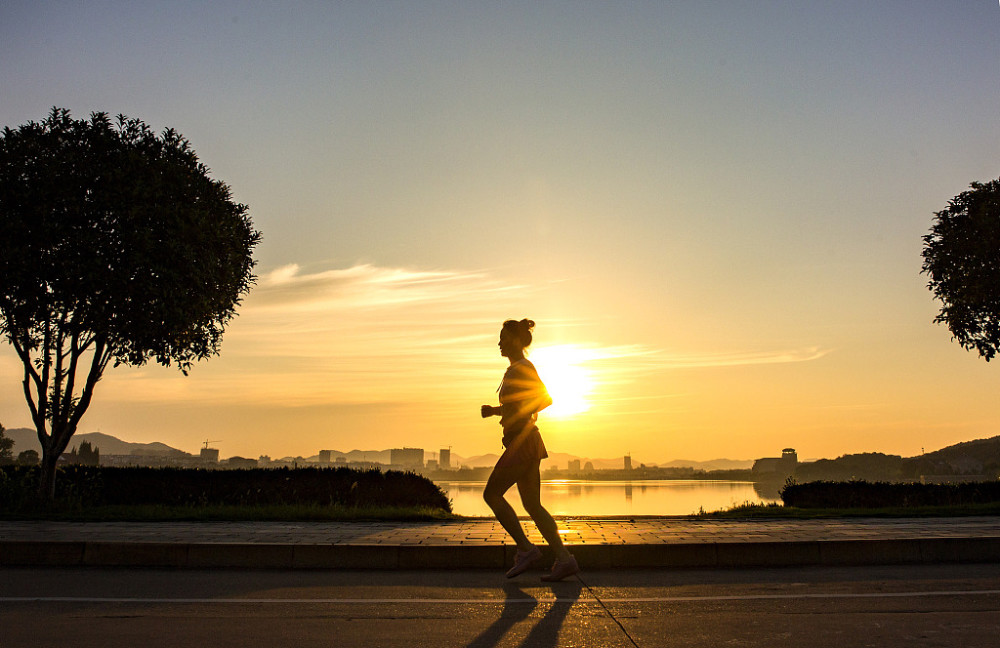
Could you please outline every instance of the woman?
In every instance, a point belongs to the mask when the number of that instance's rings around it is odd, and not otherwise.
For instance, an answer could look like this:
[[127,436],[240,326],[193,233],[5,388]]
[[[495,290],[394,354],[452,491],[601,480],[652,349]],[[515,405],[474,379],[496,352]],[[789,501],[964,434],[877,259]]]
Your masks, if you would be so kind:
[[577,562],[564,546],[553,518],[540,503],[540,461],[548,456],[536,425],[537,413],[552,402],[532,363],[525,358],[525,350],[532,342],[533,320],[504,321],[499,338],[500,354],[511,362],[499,389],[500,406],[482,405],[482,417],[500,416],[505,450],[495,465],[484,490],[484,498],[503,527],[517,544],[517,551],[513,567],[506,574],[509,579],[522,573],[541,557],[541,551],[528,540],[512,507],[503,496],[516,483],[524,507],[555,554],[556,560],[549,574],[542,577],[542,581],[559,581],[580,571]]

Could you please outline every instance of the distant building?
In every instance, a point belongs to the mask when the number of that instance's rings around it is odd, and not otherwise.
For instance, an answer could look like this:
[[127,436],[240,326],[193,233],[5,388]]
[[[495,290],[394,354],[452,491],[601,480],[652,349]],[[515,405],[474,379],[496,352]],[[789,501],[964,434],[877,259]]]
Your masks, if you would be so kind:
[[258,460],[236,456],[230,458],[226,461],[226,465],[230,468],[237,469],[243,469],[258,468]]
[[757,479],[778,480],[783,480],[794,475],[798,463],[796,451],[792,448],[785,448],[782,452],[782,456],[773,458],[762,458],[755,460],[752,469],[752,475]]
[[578,458],[573,460],[569,460],[568,465],[568,470],[572,472],[579,472],[581,469],[581,462]]
[[442,448],[439,453],[439,467],[442,469],[450,469],[451,467],[450,455],[451,451],[450,448]]
[[116,467],[131,466],[135,466],[139,465],[136,455],[114,454],[101,455],[100,462],[100,466],[112,466]]
[[433,459],[429,459],[426,464],[426,467],[428,470],[435,471],[439,469],[439,464],[438,460]]
[[390,465],[399,466],[407,468],[421,469],[424,465],[424,450],[421,448],[403,448],[390,449]]
[[632,470],[632,460],[630,455],[625,455],[624,458],[624,471],[628,471]]
[[209,463],[218,463],[219,459],[219,449],[207,448],[208,447],[200,449],[200,457],[201,461]]
[[332,450],[320,450],[318,460],[320,464],[329,464],[331,461]]
[[594,467],[593,463],[588,461],[584,466],[584,468],[583,468],[585,472],[592,472],[594,471]]

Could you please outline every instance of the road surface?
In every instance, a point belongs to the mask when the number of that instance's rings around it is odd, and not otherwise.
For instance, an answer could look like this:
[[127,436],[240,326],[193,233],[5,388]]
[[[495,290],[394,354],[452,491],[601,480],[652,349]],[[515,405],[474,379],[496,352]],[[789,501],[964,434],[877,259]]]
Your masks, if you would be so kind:
[[581,580],[546,585],[537,579],[541,572],[529,572],[511,581],[489,571],[346,571],[70,569],[0,569],[0,644],[3,648],[217,646],[282,648],[293,646],[450,647],[491,648],[495,646],[696,647],[741,646],[843,648],[852,646],[992,648],[1000,644],[1000,564],[841,568],[786,568],[743,570],[629,570],[584,572]]

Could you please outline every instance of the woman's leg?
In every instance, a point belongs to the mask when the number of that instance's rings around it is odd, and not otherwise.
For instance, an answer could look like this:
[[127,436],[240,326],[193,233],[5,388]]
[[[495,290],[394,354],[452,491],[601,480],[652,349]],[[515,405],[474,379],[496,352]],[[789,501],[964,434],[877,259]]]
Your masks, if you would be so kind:
[[546,509],[540,503],[540,476],[539,463],[535,462],[531,468],[524,471],[520,478],[516,481],[523,506],[534,521],[538,529],[555,553],[558,560],[567,560],[570,556],[563,544],[555,521]]
[[508,489],[518,481],[524,471],[524,467],[496,466],[491,474],[484,489],[483,496],[485,501],[489,505],[498,521],[515,542],[518,550],[525,552],[531,549],[532,545],[526,536],[514,510],[504,497]]

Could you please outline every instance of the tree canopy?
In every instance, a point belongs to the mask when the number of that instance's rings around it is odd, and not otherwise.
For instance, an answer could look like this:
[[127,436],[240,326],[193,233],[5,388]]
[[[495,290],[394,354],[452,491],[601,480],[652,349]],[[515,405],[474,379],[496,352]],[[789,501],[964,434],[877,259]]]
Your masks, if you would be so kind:
[[[52,471],[91,401],[95,386],[108,364],[142,365],[151,359],[165,366],[175,364],[186,374],[194,362],[219,353],[223,332],[254,280],[252,251],[261,236],[253,228],[246,205],[233,202],[229,186],[211,178],[187,140],[172,128],[157,134],[141,121],[120,115],[113,121],[104,113],[93,113],[88,120],[74,120],[66,109],[53,108],[46,119],[3,130],[0,140],[0,328],[22,361],[24,393],[43,448],[43,467]],[[51,493],[55,483],[42,483]]]
[[1000,349],[1000,178],[986,183],[973,182],[970,189],[953,198],[946,209],[937,212],[930,233],[924,236],[923,270],[930,278],[928,286],[943,306],[934,321],[946,324],[954,337],[964,349],[977,351],[986,361],[990,361]]
[[13,458],[12,451],[14,443],[13,439],[6,437],[4,425],[0,424],[0,465],[5,465],[13,462]]

